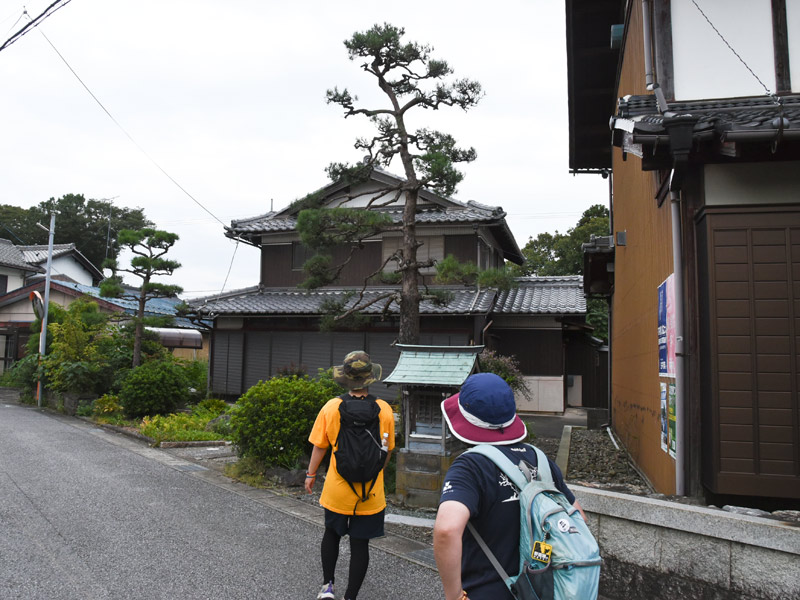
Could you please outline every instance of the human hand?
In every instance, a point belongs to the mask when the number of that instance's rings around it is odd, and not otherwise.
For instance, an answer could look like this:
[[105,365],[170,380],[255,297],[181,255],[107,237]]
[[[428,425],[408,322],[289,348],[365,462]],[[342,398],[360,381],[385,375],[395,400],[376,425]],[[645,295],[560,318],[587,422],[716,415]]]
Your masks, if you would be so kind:
[[307,494],[312,494],[314,484],[316,480],[316,473],[312,474],[306,472],[306,476],[304,486]]

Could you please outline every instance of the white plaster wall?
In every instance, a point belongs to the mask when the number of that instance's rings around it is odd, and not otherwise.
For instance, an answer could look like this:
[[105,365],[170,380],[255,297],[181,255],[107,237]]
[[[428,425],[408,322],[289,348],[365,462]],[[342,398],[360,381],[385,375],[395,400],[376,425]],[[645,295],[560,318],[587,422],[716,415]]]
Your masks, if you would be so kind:
[[787,3],[787,22],[788,36],[790,75],[792,86],[792,91],[796,93],[800,91],[800,3],[796,0],[789,0]]
[[[335,198],[328,204],[332,207],[337,206],[344,206],[350,208],[361,208],[366,206],[381,191],[385,189],[385,185],[375,182],[367,182],[354,188],[353,192],[359,195],[347,201],[344,197],[339,199]],[[375,203],[379,205],[384,204],[395,207],[404,206],[406,197],[402,196],[396,201],[385,204],[393,197],[394,193],[383,196]],[[429,204],[422,198],[418,198],[418,206]]]
[[582,375],[572,375],[573,384],[571,387],[567,387],[567,405],[576,407],[578,406],[582,406]]
[[64,256],[52,259],[52,273],[55,274],[65,275],[80,284],[92,286],[92,276],[86,269],[72,258]]
[[519,393],[515,394],[516,403],[518,412],[545,412],[560,413],[564,412],[563,376],[524,376],[524,380],[529,392],[530,399]]
[[[691,0],[672,0],[671,9],[673,44],[674,87],[676,100],[685,100],[764,95],[765,90],[712,28]],[[698,3],[713,24],[759,78],[773,93],[776,89],[774,65],[771,0],[704,0]],[[797,4],[796,0],[789,0],[788,4]]]
[[779,204],[800,203],[800,178],[796,177],[800,169],[800,162],[764,163],[747,163],[732,165],[715,164],[705,166],[705,201],[707,205]]
[[0,275],[5,275],[8,277],[7,286],[7,293],[23,286],[24,278],[19,270],[5,267],[0,267]]

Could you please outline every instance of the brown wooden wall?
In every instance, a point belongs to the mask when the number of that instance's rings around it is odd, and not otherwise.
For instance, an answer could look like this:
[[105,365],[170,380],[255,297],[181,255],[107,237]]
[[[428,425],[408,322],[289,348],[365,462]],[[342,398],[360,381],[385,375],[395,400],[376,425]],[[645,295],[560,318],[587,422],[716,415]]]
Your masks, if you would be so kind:
[[507,329],[493,328],[492,332],[493,336],[492,348],[502,355],[515,357],[519,362],[521,372],[525,375],[550,376],[561,376],[565,375],[563,334],[561,330]]
[[[613,155],[613,220],[615,232],[627,231],[627,245],[616,247],[612,331],[612,420],[614,428],[633,457],[660,493],[672,493],[675,489],[675,461],[660,447],[660,380],[658,370],[658,344],[657,335],[658,301],[657,288],[672,271],[671,223],[669,204],[658,208],[654,198],[657,190],[656,174],[642,171],[641,159],[629,154],[624,160],[620,149],[615,147]],[[633,3],[621,73],[618,95],[648,93],[645,86],[641,18],[641,3]]]
[[799,498],[800,491],[800,351],[800,207],[708,210],[698,225],[701,306],[708,315],[700,340],[703,357],[704,484],[714,493]]
[[[264,245],[261,252],[261,284],[266,287],[295,287],[304,281],[306,277],[304,272],[300,269],[292,269],[292,245],[288,244]],[[351,262],[345,269],[337,284],[347,286],[354,286],[363,285],[365,278],[377,270],[381,263],[381,242],[366,242],[363,249],[356,252]],[[347,251],[337,249],[334,253],[333,264],[337,264],[345,259]]]

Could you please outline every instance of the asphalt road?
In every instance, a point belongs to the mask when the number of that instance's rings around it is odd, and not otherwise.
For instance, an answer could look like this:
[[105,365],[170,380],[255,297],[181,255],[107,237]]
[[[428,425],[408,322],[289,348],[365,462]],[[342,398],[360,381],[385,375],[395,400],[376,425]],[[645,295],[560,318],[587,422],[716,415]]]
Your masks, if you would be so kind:
[[[19,405],[0,403],[0,599],[172,599],[313,599],[322,583],[318,556],[323,524],[310,519],[294,518],[244,494],[203,479],[193,466],[168,454],[81,421]],[[373,547],[369,572],[360,596],[364,600],[384,598],[423,600],[442,598],[438,575],[432,570]],[[349,556],[345,539],[337,573],[344,584]]]

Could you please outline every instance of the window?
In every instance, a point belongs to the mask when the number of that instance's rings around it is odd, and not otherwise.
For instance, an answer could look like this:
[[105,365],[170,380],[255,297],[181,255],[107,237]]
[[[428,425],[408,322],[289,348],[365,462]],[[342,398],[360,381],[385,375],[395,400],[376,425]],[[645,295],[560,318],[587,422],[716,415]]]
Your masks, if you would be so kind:
[[6,275],[0,275],[0,294],[6,294],[8,290],[7,291],[8,283],[8,276]]
[[308,259],[314,255],[314,252],[300,242],[292,242],[292,270],[302,270],[303,266]]

